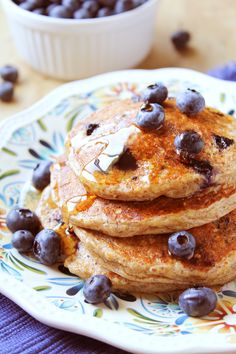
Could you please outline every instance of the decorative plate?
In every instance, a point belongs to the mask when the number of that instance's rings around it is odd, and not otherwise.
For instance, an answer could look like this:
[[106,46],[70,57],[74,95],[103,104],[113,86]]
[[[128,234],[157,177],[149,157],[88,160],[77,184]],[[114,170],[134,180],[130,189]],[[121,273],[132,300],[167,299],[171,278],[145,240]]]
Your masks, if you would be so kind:
[[[181,311],[174,296],[169,294],[141,297],[136,294],[126,294],[114,293],[104,304],[96,306],[85,303],[82,294],[83,280],[72,275],[60,264],[52,268],[42,265],[34,259],[20,254],[11,246],[10,240],[11,236],[5,227],[5,215],[8,209],[19,203],[20,194],[25,183],[31,176],[31,170],[39,160],[52,159],[63,152],[64,138],[73,125],[92,111],[115,100],[133,96],[153,81],[165,81],[172,96],[186,87],[196,88],[203,94],[207,103],[233,115],[236,108],[236,84],[218,80],[190,70],[178,69],[162,69],[153,71],[125,71],[106,74],[85,80],[67,84],[57,89],[31,108],[6,120],[0,128],[0,291],[15,302],[38,320],[48,325],[95,338],[131,352],[148,354],[181,353],[236,353],[236,281],[226,285],[218,294],[219,301],[215,311],[203,319],[190,318]],[[34,203],[36,195],[28,193],[28,197]]]

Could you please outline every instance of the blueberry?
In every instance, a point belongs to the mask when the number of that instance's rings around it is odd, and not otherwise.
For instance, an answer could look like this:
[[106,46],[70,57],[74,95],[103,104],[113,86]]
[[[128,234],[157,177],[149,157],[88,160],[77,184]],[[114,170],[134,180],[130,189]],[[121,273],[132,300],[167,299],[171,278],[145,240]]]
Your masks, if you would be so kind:
[[166,99],[168,95],[168,91],[166,87],[160,82],[153,84],[148,86],[143,92],[142,95],[142,99],[146,102],[151,103],[155,103],[162,104]]
[[0,68],[0,74],[3,80],[14,83],[17,81],[18,77],[18,70],[14,67],[10,65],[6,65]]
[[38,8],[32,11],[32,12],[39,15],[46,15],[46,10],[43,8]]
[[28,209],[20,208],[13,208],[8,214],[6,220],[7,227],[8,227],[10,231],[14,232],[20,230],[25,230],[29,231],[34,235],[40,230],[41,224],[39,219],[35,213]]
[[66,7],[62,5],[56,5],[58,6],[54,6],[49,12],[49,16],[51,17],[58,18],[63,18],[67,19],[72,17],[71,11]]
[[26,2],[22,2],[19,6],[23,9],[29,11],[31,11],[35,9],[35,8],[34,4],[28,1],[24,1]]
[[20,6],[21,7],[26,10],[31,11],[36,10],[34,9],[39,8],[44,7],[44,6],[46,2],[45,0],[28,0],[26,1],[21,3]]
[[48,16],[53,9],[54,8],[58,5],[56,4],[50,4],[48,7],[47,5],[46,12]]
[[74,11],[78,10],[82,3],[80,0],[62,0],[62,5],[69,9],[70,11]]
[[97,1],[95,0],[87,0],[83,3],[82,8],[83,9],[84,9],[88,11],[90,15],[90,17],[94,17],[97,13],[98,9],[99,11],[99,6]]
[[82,19],[91,18],[94,16],[89,12],[90,11],[84,8],[80,8],[79,10],[75,11],[73,15],[74,19],[79,19],[77,20]]
[[54,230],[48,229],[44,229],[38,233],[35,238],[33,246],[33,250],[35,257],[39,259],[41,263],[48,265],[51,265],[55,263],[58,259],[60,255],[61,250],[60,243],[60,239],[58,235]]
[[208,75],[224,80],[232,81],[236,81],[236,60],[225,65],[212,69],[208,71]]
[[0,84],[0,100],[2,100],[4,102],[8,102],[12,101],[14,93],[14,87],[12,83],[7,81]]
[[203,97],[200,93],[195,90],[191,89],[187,89],[186,91],[180,94],[176,97],[176,104],[180,111],[190,116],[193,116],[201,112],[205,107],[205,101]]
[[177,150],[177,153],[181,153],[194,154],[198,154],[203,149],[204,145],[204,143],[201,137],[197,132],[193,131],[189,130],[191,131],[185,131],[175,137],[174,144]]
[[99,9],[97,15],[97,17],[102,17],[111,16],[113,14],[112,10],[108,7],[103,7]]
[[158,104],[154,103],[146,103],[142,105],[140,110],[137,116],[137,123],[141,128],[149,130],[157,130],[161,128],[163,126],[165,118],[165,115],[163,107]]
[[32,250],[34,240],[34,236],[33,235],[30,231],[26,230],[19,230],[15,232],[12,237],[12,243],[13,247],[17,249],[20,252],[28,252]]
[[32,182],[33,186],[37,189],[41,191],[42,190],[47,186],[49,185],[50,181],[50,168],[52,164],[52,162],[50,161],[43,161],[39,163],[38,163],[34,169],[33,171]]
[[100,303],[107,299],[110,296],[111,292],[112,284],[109,278],[108,278],[104,275],[95,275],[91,277],[85,282],[85,284],[83,289],[83,293],[86,301],[89,303],[95,304]]
[[92,134],[99,126],[100,125],[95,123],[93,124],[92,122],[90,125],[89,123],[86,127],[86,132],[87,136],[93,135]]
[[181,30],[172,34],[171,39],[173,44],[177,50],[183,50],[187,45],[191,38],[190,33],[186,31]]
[[118,14],[131,10],[136,7],[135,2],[134,0],[117,0],[114,11],[115,11],[116,14]]
[[190,259],[193,257],[196,245],[196,242],[194,236],[190,233],[186,231],[179,231],[169,236],[168,241],[168,249],[170,253],[174,256],[182,258]]
[[211,312],[216,308],[217,301],[217,297],[215,293],[212,289],[204,287],[201,287],[197,288],[192,288],[188,289],[181,294],[179,298],[179,305],[182,310],[188,315],[194,317],[200,317],[208,315]]
[[116,0],[98,0],[100,5],[102,6],[111,8],[115,6]]

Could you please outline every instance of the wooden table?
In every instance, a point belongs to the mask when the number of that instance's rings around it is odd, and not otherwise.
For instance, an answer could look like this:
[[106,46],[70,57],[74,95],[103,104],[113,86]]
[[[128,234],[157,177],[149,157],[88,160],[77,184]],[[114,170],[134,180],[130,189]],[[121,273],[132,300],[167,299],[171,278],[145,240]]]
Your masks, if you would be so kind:
[[[236,58],[236,47],[235,43],[236,23],[235,19],[236,9],[236,0],[160,0],[159,8],[157,14],[155,43],[152,51],[148,57],[139,67],[148,69],[173,66],[180,67],[187,67],[203,71]],[[46,78],[29,67],[19,56],[15,48],[8,29],[5,17],[0,8],[0,65],[11,63],[19,68],[21,78],[19,83],[16,87],[15,102],[8,104],[4,103],[0,103],[0,120],[17,112],[29,106],[43,96],[62,83],[62,81]],[[184,56],[175,51],[170,40],[170,36],[172,32],[181,28],[187,30],[192,34],[191,49]]]

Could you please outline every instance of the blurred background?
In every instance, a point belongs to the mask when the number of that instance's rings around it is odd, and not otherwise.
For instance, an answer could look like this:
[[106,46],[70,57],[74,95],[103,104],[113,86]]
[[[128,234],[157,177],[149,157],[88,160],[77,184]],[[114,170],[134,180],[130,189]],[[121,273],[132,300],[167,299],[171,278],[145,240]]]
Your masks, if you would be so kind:
[[[235,19],[236,9],[236,0],[159,0],[156,16],[154,45],[149,55],[137,68],[151,69],[163,67],[183,67],[190,68],[204,72],[210,69],[234,60],[236,57],[236,46],[235,39],[236,23]],[[11,64],[19,68],[20,74],[20,80],[15,89],[15,97],[13,103],[0,103],[1,119],[19,111],[35,102],[56,87],[60,85],[62,81],[46,77],[32,69],[19,55],[16,50],[9,30],[5,15],[0,5],[0,65]],[[175,49],[170,39],[172,34],[176,31],[182,29],[188,31],[192,37],[187,51],[180,52]],[[140,46],[142,46],[142,38],[140,38]]]

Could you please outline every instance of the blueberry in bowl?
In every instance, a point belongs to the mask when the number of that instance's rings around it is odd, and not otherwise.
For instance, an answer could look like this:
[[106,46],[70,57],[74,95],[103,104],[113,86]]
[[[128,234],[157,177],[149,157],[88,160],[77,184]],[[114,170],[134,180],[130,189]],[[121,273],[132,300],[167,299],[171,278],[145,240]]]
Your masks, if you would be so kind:
[[[38,71],[48,76],[65,80],[72,80],[79,79],[109,71],[125,69],[133,67],[143,60],[150,50],[153,44],[156,15],[156,11],[158,0],[95,0],[78,1],[70,0],[63,0],[58,3],[54,1],[21,1],[20,6],[12,0],[4,0],[3,5],[13,31],[12,33],[18,49],[25,60]],[[136,40],[142,36],[142,45]],[[29,37],[32,44],[30,49],[28,43]],[[42,55],[31,55],[36,51]]]

